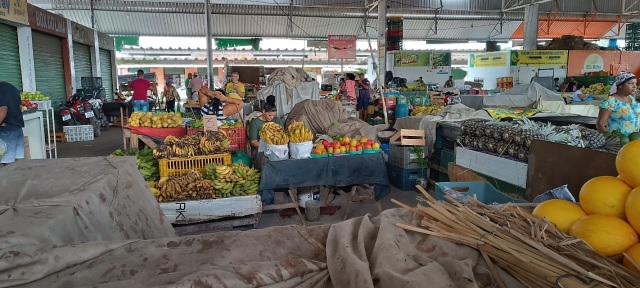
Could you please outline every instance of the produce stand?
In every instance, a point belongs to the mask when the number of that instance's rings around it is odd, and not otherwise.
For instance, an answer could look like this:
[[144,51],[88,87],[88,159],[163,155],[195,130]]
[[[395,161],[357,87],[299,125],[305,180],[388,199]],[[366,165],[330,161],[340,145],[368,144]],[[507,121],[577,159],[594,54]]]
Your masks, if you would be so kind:
[[[56,115],[56,110],[52,105],[52,100],[45,100],[43,101],[33,101],[31,102],[38,105],[38,110],[43,112],[47,119],[43,122],[46,122],[46,130],[48,134],[52,135],[56,135],[56,126],[55,121]],[[46,149],[49,155],[48,158],[57,158],[57,141],[56,137],[51,137],[47,137],[47,145]],[[53,146],[51,142],[52,138],[53,138]]]
[[[97,241],[110,241],[175,237],[175,233],[160,211],[157,203],[146,187],[143,178],[137,170],[135,157],[93,157],[91,158],[53,159],[45,161],[19,161],[0,170],[0,185],[3,191],[0,195],[0,233],[3,239],[0,244],[0,249],[22,251],[21,246],[26,245],[35,247],[55,245],[60,246]],[[56,177],[48,177],[54,170]]]
[[[273,190],[278,189],[291,189],[287,192],[292,203],[271,205],[264,205],[263,210],[281,209],[298,207],[295,195],[295,187],[322,186],[345,186],[365,184],[374,185],[373,192],[375,201],[382,199],[390,192],[389,182],[384,159],[381,153],[371,154],[336,156],[323,158],[275,161],[269,161],[265,156],[262,166],[262,175],[260,183],[260,193],[264,202],[269,202],[274,197]],[[350,197],[356,196],[352,190]]]

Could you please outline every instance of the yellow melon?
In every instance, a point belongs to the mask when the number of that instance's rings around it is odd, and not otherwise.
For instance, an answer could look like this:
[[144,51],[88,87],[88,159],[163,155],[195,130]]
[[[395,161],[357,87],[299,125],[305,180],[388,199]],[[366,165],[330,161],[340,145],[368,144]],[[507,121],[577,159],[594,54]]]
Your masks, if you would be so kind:
[[626,202],[625,207],[626,216],[627,220],[635,230],[637,232],[640,234],[640,188],[636,188],[631,192],[627,198]]
[[617,171],[622,179],[629,185],[633,188],[640,187],[640,170],[637,163],[638,159],[640,159],[640,141],[631,141],[623,146],[619,152],[616,158],[616,167]]
[[580,206],[569,201],[558,199],[553,199],[541,203],[537,205],[532,214],[541,218],[545,217],[549,221],[556,225],[559,230],[567,234],[573,223],[587,215]]
[[[632,246],[626,253],[632,258],[636,265],[640,266],[640,244],[635,244],[637,245]],[[638,270],[625,256],[623,260],[623,265],[638,274],[640,274],[640,270]]]
[[625,221],[617,217],[602,215],[589,215],[577,221],[570,227],[569,234],[585,241],[598,253],[606,257],[612,256],[626,252],[630,247],[638,243],[638,235],[630,225]]
[[590,215],[597,214],[612,216],[626,219],[625,212],[625,205],[627,197],[632,189],[623,181],[615,177],[609,176],[600,176],[587,181],[582,187],[580,191],[579,198],[580,205],[585,212]]

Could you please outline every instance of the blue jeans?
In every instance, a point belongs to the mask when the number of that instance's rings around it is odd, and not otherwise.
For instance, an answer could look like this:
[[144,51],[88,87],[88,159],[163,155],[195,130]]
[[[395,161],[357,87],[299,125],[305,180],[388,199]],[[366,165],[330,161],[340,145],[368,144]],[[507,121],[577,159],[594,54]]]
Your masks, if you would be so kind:
[[17,126],[11,125],[5,126],[0,126],[0,139],[5,143],[6,147],[5,153],[0,160],[1,163],[6,164],[13,163],[17,159],[24,159],[24,136],[22,128]]
[[138,112],[139,111],[144,112],[148,112],[149,110],[149,104],[147,100],[134,100],[133,107],[134,107],[134,111]]

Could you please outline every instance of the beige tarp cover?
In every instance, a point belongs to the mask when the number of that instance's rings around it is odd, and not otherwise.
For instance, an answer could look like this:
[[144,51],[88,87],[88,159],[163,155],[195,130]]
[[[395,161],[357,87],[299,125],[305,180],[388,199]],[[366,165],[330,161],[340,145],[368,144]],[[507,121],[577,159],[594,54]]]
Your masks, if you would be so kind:
[[[0,169],[0,255],[12,250],[23,251],[22,247],[39,247],[43,245],[52,245],[61,246],[86,242],[175,237],[175,232],[165,218],[157,202],[146,186],[143,178],[137,169],[135,157],[87,158],[19,161],[12,165]],[[1,269],[7,268],[7,259],[0,256]]]
[[371,139],[376,139],[378,132],[387,128],[387,125],[380,125],[372,126],[365,122],[354,118],[349,118],[340,103],[330,99],[325,99],[321,100],[305,100],[295,105],[288,116],[286,125],[288,126],[291,121],[295,120],[304,122],[307,127],[315,134],[326,134],[330,136],[345,135],[349,137],[364,136]]
[[[431,287],[492,287],[486,264],[476,250],[422,234],[405,231],[394,226],[398,221],[416,224],[418,220],[411,213],[398,209],[391,209],[374,218],[365,216],[330,225],[310,227],[288,226],[240,232],[225,232],[165,239],[117,241],[97,243],[86,243],[73,246],[55,247],[46,249],[25,245],[19,251],[10,251],[0,258],[0,286],[22,284],[26,287],[287,287],[359,287]],[[502,274],[509,288],[523,287],[507,275]]]

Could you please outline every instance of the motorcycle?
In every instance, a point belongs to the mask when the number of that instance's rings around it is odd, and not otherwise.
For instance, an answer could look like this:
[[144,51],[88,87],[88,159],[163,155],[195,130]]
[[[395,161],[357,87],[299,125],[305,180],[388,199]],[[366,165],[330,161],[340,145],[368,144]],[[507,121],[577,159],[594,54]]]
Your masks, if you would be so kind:
[[[96,116],[96,110],[94,110],[94,105],[89,101],[85,100],[77,93],[72,96],[72,98],[64,104],[60,106],[59,114],[66,126],[89,125],[93,126],[94,136],[97,137],[101,136],[101,120],[98,120]],[[101,100],[97,100],[101,102],[94,104],[99,107],[98,113],[100,113],[102,104]],[[103,113],[101,118],[106,119]]]

